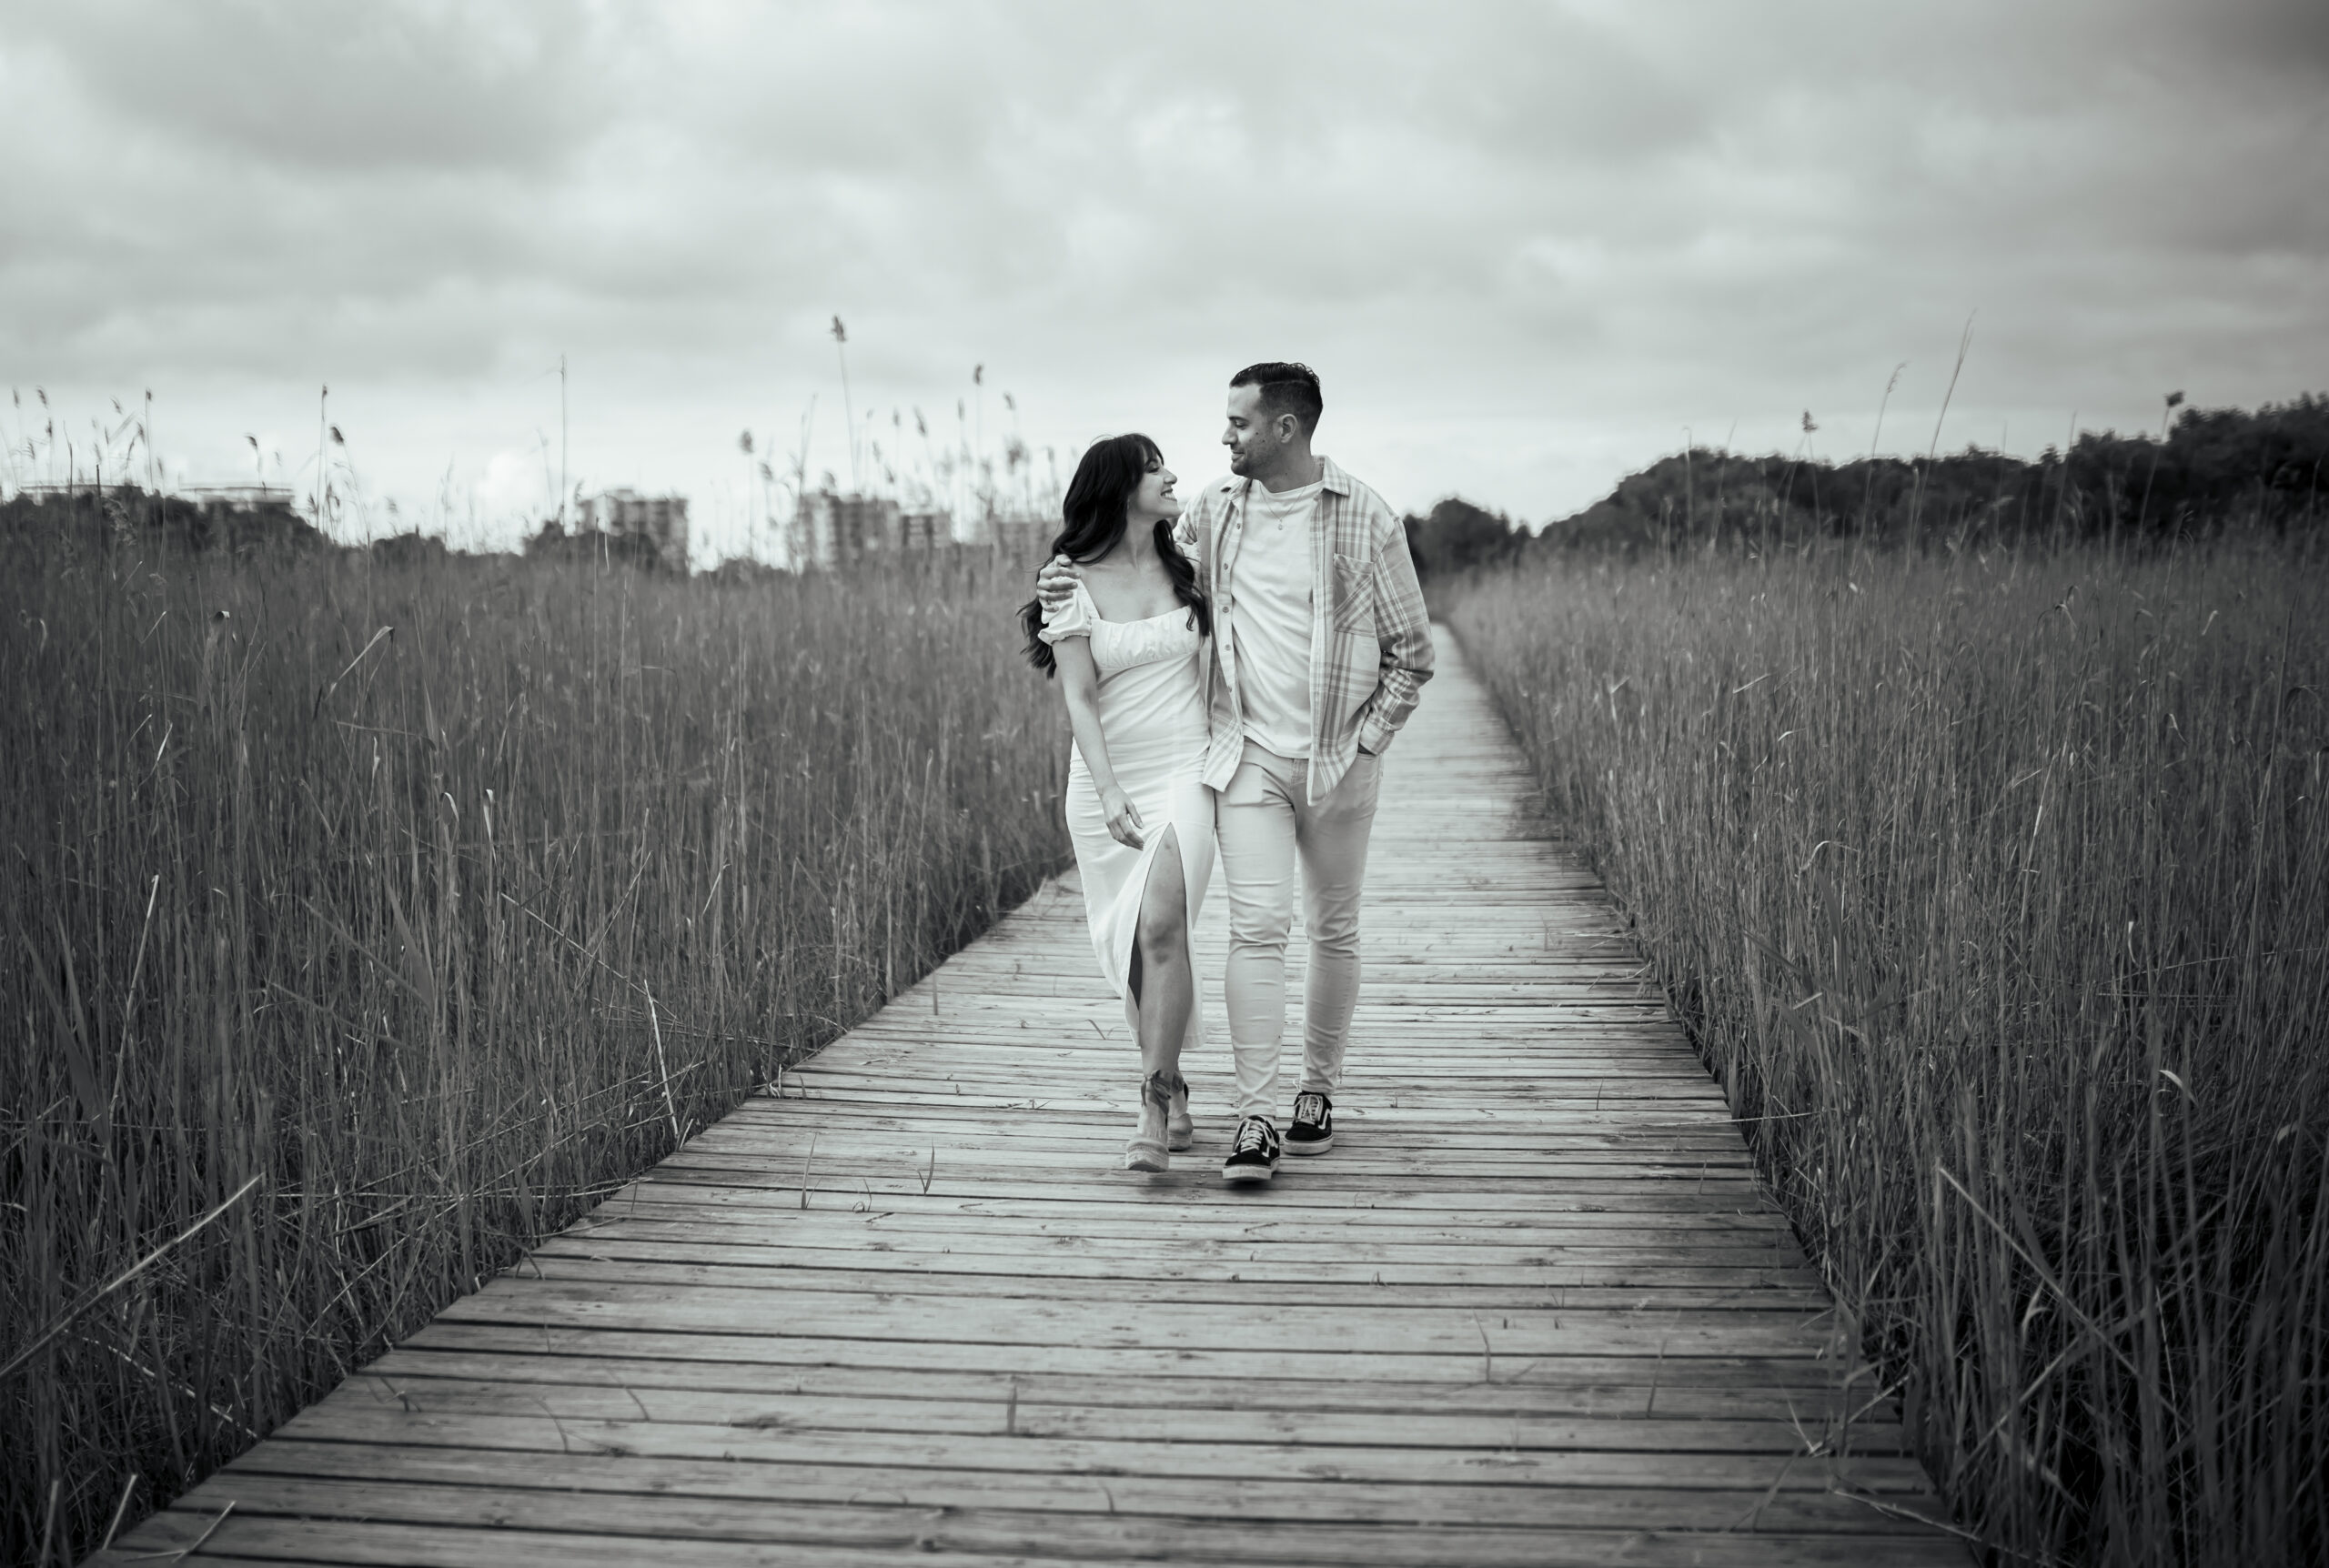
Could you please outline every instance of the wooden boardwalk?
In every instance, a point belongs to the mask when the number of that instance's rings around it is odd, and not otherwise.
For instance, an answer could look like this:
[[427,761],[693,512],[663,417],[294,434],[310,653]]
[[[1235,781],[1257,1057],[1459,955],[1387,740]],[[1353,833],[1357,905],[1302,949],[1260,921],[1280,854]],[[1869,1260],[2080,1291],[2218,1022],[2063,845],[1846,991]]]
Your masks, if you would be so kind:
[[946,1555],[983,1564],[1157,1560],[1269,1564],[1956,1563],[1968,1560],[1951,1537],[1907,1518],[1942,1511],[1787,1226],[1760,1194],[1726,1107],[1640,973],[1596,881],[1568,851],[1527,834],[1520,760],[1447,638],[1440,674],[1387,767],[1366,909],[1366,973],[1334,1154],[1286,1163],[1266,1191],[1227,1191],[1217,1178],[1231,1125],[1219,996],[1225,905],[1217,879],[1199,944],[1214,1038],[1189,1069],[1201,1141],[1162,1178],[1117,1171],[1138,1071],[1117,1003],[1093,970],[1076,887],[1064,878],[764,1099],[755,1099],[136,1532],[101,1560],[126,1563],[202,1541],[199,1560],[580,1567],[631,1563],[888,1565]]

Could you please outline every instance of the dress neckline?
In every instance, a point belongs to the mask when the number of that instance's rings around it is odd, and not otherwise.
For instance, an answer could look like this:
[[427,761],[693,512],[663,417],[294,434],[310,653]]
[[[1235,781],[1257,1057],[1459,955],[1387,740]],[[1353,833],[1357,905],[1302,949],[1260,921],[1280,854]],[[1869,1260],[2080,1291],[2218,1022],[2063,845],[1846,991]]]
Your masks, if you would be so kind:
[[1087,587],[1079,580],[1077,588],[1084,596],[1091,608],[1094,619],[1098,623],[1124,627],[1144,625],[1178,614],[1186,614],[1188,607],[1176,602],[1174,607],[1154,616],[1126,620],[1114,620],[1100,615],[1096,600],[1092,598]]

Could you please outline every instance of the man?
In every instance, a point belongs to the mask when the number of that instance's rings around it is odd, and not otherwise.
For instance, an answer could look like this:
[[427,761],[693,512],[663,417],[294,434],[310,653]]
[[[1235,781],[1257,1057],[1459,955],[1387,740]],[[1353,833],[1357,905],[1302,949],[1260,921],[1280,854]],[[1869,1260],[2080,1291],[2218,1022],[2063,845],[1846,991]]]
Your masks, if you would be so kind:
[[[1359,980],[1359,903],[1383,754],[1408,716],[1434,667],[1428,623],[1401,522],[1379,497],[1311,448],[1323,402],[1316,374],[1302,364],[1264,363],[1243,369],[1230,382],[1225,434],[1232,474],[1204,487],[1185,515],[1179,537],[1193,550],[1215,614],[1205,680],[1212,731],[1204,780],[1216,791],[1219,858],[1230,901],[1230,950],[1225,980],[1240,1122],[1222,1174],[1230,1182],[1268,1181],[1282,1153],[1323,1154],[1334,1145],[1332,1095],[1339,1087]],[[1275,1125],[1285,1008],[1285,953],[1292,920],[1292,878],[1299,858],[1310,946],[1302,1071],[1285,1139]],[[1045,567],[1038,588],[1047,600],[1064,600],[1075,571],[1064,558]]]

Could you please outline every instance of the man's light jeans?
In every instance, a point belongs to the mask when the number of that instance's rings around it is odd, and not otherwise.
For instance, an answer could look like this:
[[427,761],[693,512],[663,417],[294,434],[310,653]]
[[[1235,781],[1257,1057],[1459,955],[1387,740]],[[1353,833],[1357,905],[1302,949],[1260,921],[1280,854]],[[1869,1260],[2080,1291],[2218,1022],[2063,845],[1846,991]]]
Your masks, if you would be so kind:
[[1359,905],[1379,779],[1380,759],[1362,753],[1324,801],[1307,804],[1307,762],[1279,756],[1248,741],[1229,785],[1218,794],[1216,833],[1230,908],[1230,949],[1224,981],[1237,1085],[1237,1114],[1278,1118],[1279,1068],[1285,999],[1285,956],[1292,920],[1294,872],[1298,854],[1302,872],[1305,923],[1310,944],[1305,1016],[1304,1064],[1296,1091],[1332,1094],[1339,1085],[1360,977]]

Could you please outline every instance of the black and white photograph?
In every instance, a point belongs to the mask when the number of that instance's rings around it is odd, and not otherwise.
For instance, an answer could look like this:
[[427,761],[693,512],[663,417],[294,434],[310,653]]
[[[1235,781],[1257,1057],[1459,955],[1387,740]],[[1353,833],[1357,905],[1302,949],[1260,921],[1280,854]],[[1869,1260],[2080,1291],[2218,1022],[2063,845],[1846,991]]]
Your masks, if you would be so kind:
[[0,0],[0,1568],[1262,1565],[1265,1568],[2294,1568],[2329,1553],[2329,8],[2316,0]]

